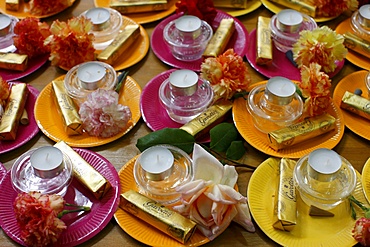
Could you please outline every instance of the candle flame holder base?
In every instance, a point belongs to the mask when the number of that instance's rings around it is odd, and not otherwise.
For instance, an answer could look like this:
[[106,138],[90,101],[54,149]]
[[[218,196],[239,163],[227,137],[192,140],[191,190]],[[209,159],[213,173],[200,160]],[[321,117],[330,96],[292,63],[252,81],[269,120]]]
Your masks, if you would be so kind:
[[360,15],[358,10],[354,12],[351,17],[351,20],[350,24],[351,28],[355,35],[369,42],[370,42],[370,26],[368,27],[364,26],[362,23],[362,19]]
[[0,50],[4,50],[4,52],[15,51],[13,50],[9,50],[13,45],[13,37],[15,36],[14,32],[14,28],[16,24],[19,20],[16,17],[8,15],[2,14],[0,14],[0,15],[4,15],[10,18],[10,25],[6,28],[5,29],[0,31]]

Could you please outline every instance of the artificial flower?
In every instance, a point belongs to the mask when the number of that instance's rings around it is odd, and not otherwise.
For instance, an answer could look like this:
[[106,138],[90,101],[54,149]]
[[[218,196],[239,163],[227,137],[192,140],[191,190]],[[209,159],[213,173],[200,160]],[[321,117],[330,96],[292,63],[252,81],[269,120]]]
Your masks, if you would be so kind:
[[176,13],[184,13],[184,14],[196,16],[201,19],[205,21],[211,25],[213,21],[217,14],[216,8],[215,8],[212,0],[181,0],[177,2],[176,3]]
[[173,209],[196,222],[202,233],[211,240],[218,236],[233,221],[235,221],[243,226],[247,230],[251,232],[255,231],[251,218],[247,202],[247,198],[242,195],[234,189],[238,176],[235,167],[227,165],[223,166],[217,159],[206,151],[198,144],[194,144],[193,155],[194,180],[175,188],[181,195],[180,204],[173,207]]
[[28,246],[47,246],[56,243],[63,231],[67,228],[64,222],[57,217],[58,215],[63,209],[65,201],[60,195],[44,195],[38,192],[34,192],[24,193],[24,192],[17,195],[13,205],[16,218],[20,228],[20,237]]
[[40,16],[50,14],[56,13],[72,5],[72,1],[70,0],[31,0],[29,3],[30,8],[30,12],[31,14]]
[[122,105],[118,103],[118,93],[112,90],[106,90],[100,88],[88,95],[87,100],[81,104],[79,112],[83,125],[84,130],[90,135],[94,136],[109,137],[114,135],[120,132],[124,129],[128,122],[131,118],[131,112],[129,107]]
[[0,75],[0,120],[1,122],[1,118],[4,113],[7,101],[8,98],[10,94],[10,90],[11,90],[9,85]]
[[331,81],[326,73],[322,72],[319,64],[315,63],[311,63],[308,67],[304,65],[301,68],[301,80],[298,85],[302,93],[302,95],[305,99],[304,108],[304,112],[309,116],[316,116],[325,113],[330,104],[330,95]]
[[211,57],[207,58],[201,65],[201,72],[200,76],[205,79],[209,81],[215,93],[215,97],[218,98],[231,99],[236,92],[241,92],[247,90],[251,80],[250,75],[248,69],[241,56],[235,53],[233,49],[228,49],[222,54],[215,58]]
[[337,16],[348,10],[353,11],[357,9],[358,5],[359,4],[357,0],[309,0],[306,2],[311,5],[316,7],[316,14],[319,16],[324,16],[328,17],[333,16]]
[[13,37],[14,45],[17,49],[18,53],[28,55],[29,58],[35,57],[39,55],[46,54],[50,52],[50,47],[43,44],[45,40],[51,33],[49,29],[49,25],[45,22],[40,22],[38,18],[32,17],[27,17],[23,19],[16,23],[14,30],[15,36]]
[[304,30],[300,32],[300,36],[296,43],[293,46],[293,57],[299,68],[304,65],[308,67],[310,63],[317,63],[322,66],[322,70],[326,73],[332,72],[337,68],[336,61],[340,61],[344,59],[347,53],[347,50],[343,44],[344,38],[342,35],[338,34],[327,26],[322,26],[324,27],[317,28],[311,31],[309,30]]
[[51,53],[49,60],[51,61],[52,65],[56,65],[65,69],[69,69],[76,65],[89,61],[93,61],[95,58],[94,54],[95,50],[93,43],[94,35],[88,33],[92,27],[92,22],[81,15],[80,17],[74,17],[66,22],[61,22],[57,20],[53,22],[50,28],[51,34],[45,41],[45,45],[50,45]]
[[[357,200],[354,196],[350,196],[349,201],[350,201],[350,205],[352,216],[352,218],[356,220],[355,225],[352,231],[353,238],[363,246],[370,246],[370,208],[366,207],[364,204]],[[354,203],[356,205],[363,211],[364,215],[356,219],[357,218],[356,211],[354,207]]]

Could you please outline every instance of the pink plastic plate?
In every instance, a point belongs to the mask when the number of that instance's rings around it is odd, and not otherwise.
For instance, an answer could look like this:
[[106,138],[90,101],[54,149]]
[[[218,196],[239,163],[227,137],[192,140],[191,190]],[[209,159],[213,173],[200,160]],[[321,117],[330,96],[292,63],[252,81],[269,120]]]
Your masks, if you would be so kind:
[[6,175],[7,171],[3,164],[0,162],[0,185],[2,181]]
[[[295,80],[300,81],[301,77],[299,69],[295,66],[292,63],[286,56],[285,54],[277,49],[273,45],[273,61],[271,65],[260,65],[256,64],[256,31],[255,29],[250,32],[249,37],[249,42],[248,49],[246,55],[247,59],[253,68],[260,73],[265,76],[269,78],[276,76],[282,76],[287,78],[291,80]],[[337,74],[343,67],[344,63],[344,58],[342,61],[338,62],[336,70],[332,73],[328,73],[329,77],[331,78]]]
[[24,77],[34,72],[40,68],[41,66],[45,64],[49,57],[48,53],[47,55],[44,55],[33,58],[28,61],[28,66],[26,70],[24,71],[18,71],[12,70],[0,69],[0,75],[3,79],[7,81],[11,81],[19,79]]
[[[92,211],[85,213],[70,213],[61,218],[66,223],[67,227],[58,241],[54,246],[76,246],[88,240],[100,232],[110,221],[119,204],[120,188],[118,173],[112,164],[107,159],[96,153],[88,150],[75,148],[76,151],[110,182],[112,187],[101,200],[95,199],[95,197],[80,184],[77,180],[73,179],[64,197],[67,203],[82,205],[90,205]],[[20,230],[16,221],[13,209],[13,203],[18,193],[13,189],[9,171],[0,185],[0,211],[0,225],[6,234],[17,243],[24,245],[24,243],[20,238]]]
[[[203,59],[201,59],[194,61],[188,62],[177,60],[172,54],[169,48],[163,38],[163,31],[166,25],[171,21],[178,18],[183,14],[174,14],[165,19],[158,24],[153,31],[151,38],[151,46],[153,51],[158,58],[165,63],[176,68],[189,69],[195,71],[200,71],[200,67]],[[234,33],[229,42],[226,49],[233,48],[235,52],[241,56],[244,56],[247,51],[248,32],[244,26],[239,20],[224,12],[218,10],[215,18],[212,24],[213,29],[216,30],[220,23],[222,19],[227,18],[233,18],[235,23],[235,29]]]
[[19,147],[23,145],[33,138],[39,131],[39,129],[35,120],[34,115],[34,108],[36,100],[39,94],[38,90],[32,86],[28,84],[27,86],[29,90],[29,94],[26,103],[25,108],[28,114],[29,121],[29,125],[19,125],[16,138],[14,141],[0,141],[0,154],[10,151]]

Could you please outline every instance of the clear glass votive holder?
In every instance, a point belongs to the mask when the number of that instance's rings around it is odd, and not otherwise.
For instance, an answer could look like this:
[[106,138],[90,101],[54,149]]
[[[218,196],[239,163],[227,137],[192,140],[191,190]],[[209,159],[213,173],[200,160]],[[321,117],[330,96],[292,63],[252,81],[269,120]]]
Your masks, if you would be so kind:
[[366,75],[365,79],[365,83],[367,90],[367,98],[370,99],[370,70]]
[[156,145],[144,150],[137,159],[134,165],[134,178],[140,192],[148,197],[165,205],[170,205],[179,201],[181,195],[176,190],[177,187],[193,180],[193,165],[190,156],[182,150],[174,146],[168,145]]
[[11,52],[15,51],[15,47],[11,49],[9,47],[13,46],[14,28],[16,24],[19,20],[15,17],[10,15],[2,14],[0,12],[0,52]]
[[179,123],[184,124],[195,118],[206,109],[212,103],[214,94],[213,90],[209,82],[201,78],[194,72],[190,70],[176,70],[170,74],[170,75],[161,85],[159,89],[159,98],[161,103],[172,120]]
[[76,104],[78,107],[86,100],[88,95],[99,88],[110,90],[114,89],[117,82],[117,76],[116,72],[112,66],[103,62],[95,61],[87,62],[75,66],[68,71],[64,79],[64,85],[66,89],[68,94]]
[[370,4],[367,4],[362,6],[352,14],[350,23],[352,31],[356,34],[355,35],[365,40],[370,41]]
[[96,50],[103,50],[110,44],[111,44],[114,39],[118,34],[122,26],[123,22],[123,18],[121,14],[116,10],[111,8],[107,8],[97,7],[84,11],[81,15],[92,21],[93,25],[92,29],[88,32],[93,34],[94,38],[93,45]]
[[[13,188],[18,192],[27,192],[36,191],[45,194],[56,194],[64,196],[72,179],[73,167],[72,161],[70,159],[67,155],[60,151],[62,156],[62,161],[58,167],[52,167],[48,170],[47,165],[51,164],[46,161],[44,164],[40,164],[45,167],[42,170],[38,165],[31,162],[34,154],[44,148],[33,149],[28,151],[16,159],[11,169],[11,179]],[[56,148],[50,146],[45,148]],[[55,156],[51,158],[55,158]]]
[[[313,30],[317,28],[317,24],[313,18],[303,13],[290,9],[285,9],[276,14],[271,18],[270,23],[271,32],[272,38],[274,42],[275,47],[282,52],[286,53],[287,51],[291,50],[294,44],[296,43],[300,36],[300,32],[304,30]],[[295,18],[289,18],[292,14]]]
[[[251,90],[247,99],[247,108],[252,117],[254,125],[258,130],[264,133],[268,133],[272,131],[286,127],[298,121],[302,115],[303,111],[303,102],[300,96],[296,92],[294,83],[287,79],[282,77],[274,77],[269,79],[269,80],[266,84],[258,85]],[[274,87],[269,90],[269,83],[275,83],[276,81],[280,81],[284,83],[288,83],[289,87],[285,88],[289,91],[286,96],[278,92],[278,96],[274,91]]]
[[293,172],[294,182],[302,200],[309,206],[312,205],[325,210],[330,210],[337,206],[350,196],[356,186],[356,173],[354,168],[346,159],[339,155],[334,151],[322,148],[315,150],[299,159]]
[[163,36],[165,41],[169,47],[173,56],[177,59],[183,61],[193,61],[197,60],[201,58],[206,47],[213,34],[212,27],[206,22],[194,16],[185,15],[181,17],[168,23],[164,28],[163,32]]

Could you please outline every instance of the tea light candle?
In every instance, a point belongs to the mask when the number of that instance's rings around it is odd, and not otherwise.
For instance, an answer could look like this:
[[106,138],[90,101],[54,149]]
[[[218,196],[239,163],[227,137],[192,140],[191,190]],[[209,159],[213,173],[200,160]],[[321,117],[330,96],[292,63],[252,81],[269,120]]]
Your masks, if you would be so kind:
[[5,36],[9,33],[11,25],[11,18],[9,16],[2,14],[0,14],[0,37]]
[[86,62],[78,67],[77,74],[77,76],[83,88],[89,90],[94,90],[98,88],[98,84],[105,76],[106,75],[106,71],[105,67],[97,63],[93,62]]
[[295,10],[291,9],[285,9],[280,11],[277,15],[277,28],[281,31],[283,32],[294,33],[298,31],[303,21],[303,17],[301,13]]
[[164,147],[158,146],[154,146],[149,148],[142,153],[139,158],[139,162],[142,168],[146,173],[147,179],[154,181],[159,181],[165,179],[171,172],[174,161],[174,157],[170,150]]
[[313,178],[317,180],[324,181],[329,181],[333,180],[336,172],[340,169],[342,165],[342,161],[340,157],[336,152],[329,149],[324,148],[320,148],[315,150],[309,154],[308,160],[309,168],[309,175]]
[[176,20],[175,25],[176,29],[183,32],[194,32],[198,30],[201,26],[201,21],[198,17],[189,15],[184,15]]
[[359,11],[359,20],[361,25],[367,28],[369,28],[370,26],[370,4],[366,4],[366,5],[361,6],[358,11]]
[[296,88],[294,83],[290,80],[284,77],[282,77],[276,76],[278,77],[273,77],[268,80],[266,87],[265,93],[270,101],[280,105],[285,105],[290,103],[296,91]]
[[188,96],[193,95],[196,91],[197,90],[198,76],[194,71],[183,69],[185,70],[177,70],[171,73],[169,77],[170,86],[171,92],[173,95],[180,96]]
[[64,168],[63,163],[63,153],[57,148],[50,146],[44,146],[46,147],[41,147],[37,149],[31,154],[30,158],[30,162],[33,168],[34,168],[35,174],[36,175],[42,178],[52,178],[58,175],[63,169]]
[[93,9],[89,9],[86,13],[86,18],[90,19],[93,24],[93,30],[98,31],[105,29],[109,22],[110,18],[110,11],[105,8],[91,8]]

